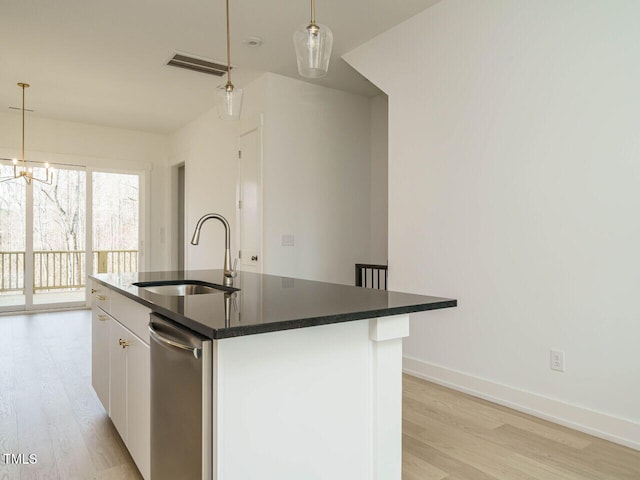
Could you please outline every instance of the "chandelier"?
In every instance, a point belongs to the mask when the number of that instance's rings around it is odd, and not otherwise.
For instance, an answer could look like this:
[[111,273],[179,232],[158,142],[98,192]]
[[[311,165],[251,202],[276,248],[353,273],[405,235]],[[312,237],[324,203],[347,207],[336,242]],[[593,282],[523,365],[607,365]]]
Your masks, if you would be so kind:
[[[44,163],[44,179],[36,175],[32,166],[28,166],[25,157],[25,89],[30,87],[30,85],[26,83],[21,82],[16,85],[22,88],[22,106],[21,110],[22,114],[22,138],[21,159],[12,158],[13,170],[13,175],[4,178],[0,177],[0,182],[3,182],[15,179],[23,178],[28,185],[35,181],[50,185],[53,180],[53,172],[48,163]],[[27,162],[30,164],[38,163],[42,162]]]

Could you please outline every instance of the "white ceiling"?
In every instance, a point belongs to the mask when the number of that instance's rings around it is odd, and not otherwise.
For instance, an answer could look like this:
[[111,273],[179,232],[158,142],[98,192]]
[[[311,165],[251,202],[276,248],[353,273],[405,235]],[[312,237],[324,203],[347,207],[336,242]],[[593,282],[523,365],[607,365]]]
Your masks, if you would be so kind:
[[[18,1],[0,0],[0,111],[9,112],[7,106],[20,106],[20,90],[15,84],[21,80],[33,85],[27,92],[27,107],[37,111],[33,115],[88,123],[159,132],[170,132],[182,126],[214,105],[213,88],[224,81],[220,78],[166,66],[166,62],[176,50],[225,62],[224,0],[42,0]],[[308,22],[310,1],[306,0],[231,0],[232,62],[238,66],[234,73],[234,83],[241,87],[266,71],[298,78],[292,39],[293,30],[300,24]],[[317,22],[327,24],[334,32],[334,46],[328,75],[315,83],[364,95],[374,95],[380,92],[340,58],[343,54],[440,0],[317,0]],[[265,43],[258,49],[250,49],[241,42],[249,36],[261,36]]]

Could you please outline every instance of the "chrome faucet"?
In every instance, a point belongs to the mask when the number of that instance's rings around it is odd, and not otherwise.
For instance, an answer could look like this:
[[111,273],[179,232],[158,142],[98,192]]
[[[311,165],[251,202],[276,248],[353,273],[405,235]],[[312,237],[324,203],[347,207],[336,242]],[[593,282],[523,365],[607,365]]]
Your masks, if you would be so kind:
[[198,221],[191,241],[191,245],[198,245],[199,241],[201,228],[206,221],[210,219],[217,219],[224,225],[225,231],[225,247],[224,264],[223,268],[224,272],[224,285],[229,286],[233,285],[233,280],[237,274],[236,266],[237,264],[237,259],[232,270],[231,266],[230,243],[230,227],[226,218],[221,215],[213,213],[203,215]]

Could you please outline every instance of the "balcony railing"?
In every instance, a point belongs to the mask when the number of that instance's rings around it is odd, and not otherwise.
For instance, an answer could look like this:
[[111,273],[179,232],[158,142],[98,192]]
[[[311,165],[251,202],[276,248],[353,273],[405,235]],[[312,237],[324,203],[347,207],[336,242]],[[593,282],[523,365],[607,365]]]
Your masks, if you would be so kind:
[[24,287],[24,259],[25,253],[18,251],[9,251],[5,252],[0,252],[0,292],[21,292]]
[[46,290],[73,289],[83,288],[85,281],[85,251],[34,251],[34,271],[33,280],[34,292]]
[[93,252],[93,271],[97,273],[113,273],[134,272],[138,271],[138,250],[102,250]]
[[[33,251],[33,292],[61,290],[72,290],[85,287],[86,277],[86,258],[85,251]],[[134,272],[138,270],[138,250],[101,250],[92,252],[93,273],[106,273]],[[0,293],[24,293],[25,251],[0,252]]]
[[360,287],[378,289],[387,290],[387,277],[388,267],[387,265],[367,264],[355,264],[355,285]]

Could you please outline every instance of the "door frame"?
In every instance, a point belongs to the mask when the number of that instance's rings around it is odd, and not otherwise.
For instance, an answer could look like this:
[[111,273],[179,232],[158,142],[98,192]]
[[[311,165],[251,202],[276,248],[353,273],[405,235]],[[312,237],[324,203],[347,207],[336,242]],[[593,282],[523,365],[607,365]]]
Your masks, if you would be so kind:
[[[134,175],[139,176],[139,238],[138,242],[139,260],[139,271],[149,270],[150,260],[149,250],[150,242],[150,233],[147,225],[150,220],[146,217],[150,210],[150,190],[148,186],[149,174],[148,169],[142,169],[105,168],[88,164],[73,164],[54,161],[53,165],[55,169],[76,170],[85,172],[85,272],[87,276],[93,273],[93,263],[92,259],[93,245],[93,173],[97,172]],[[37,304],[33,304],[33,253],[34,193],[32,184],[27,184],[25,192],[25,233],[24,282],[24,303],[15,307],[0,307],[0,315],[22,314],[32,312],[40,312],[67,309],[89,307],[91,302],[90,285],[88,278],[85,283],[85,299],[74,302],[68,302]],[[2,164],[11,165],[7,161]]]
[[241,120],[240,128],[240,132],[237,138],[237,159],[238,163],[235,208],[236,206],[236,237],[238,240],[237,251],[242,250],[242,227],[240,207],[240,203],[242,199],[241,190],[242,180],[242,174],[240,152],[241,138],[257,130],[259,140],[258,157],[258,170],[260,179],[257,193],[258,209],[258,223],[257,230],[260,236],[258,243],[258,251],[259,259],[257,273],[262,273],[264,270],[264,232],[263,228],[264,214],[264,203],[263,199],[264,183],[264,114],[260,113],[250,118]]
[[[188,233],[187,231],[188,205],[186,198],[186,185],[181,199],[180,190],[180,169],[184,167],[185,181],[186,182],[188,151],[171,159],[167,170],[168,176],[167,180],[169,193],[166,197],[166,201],[165,206],[168,216],[166,241],[167,243],[168,258],[167,269],[173,271],[178,271],[181,263],[185,270],[188,264],[187,259],[188,250],[186,242]],[[183,239],[180,238],[179,231],[179,204],[182,203],[184,214],[182,224],[182,228],[184,235]],[[182,259],[179,258],[181,253],[180,242],[182,242]]]
[[[86,301],[65,302],[37,304],[33,303],[35,293],[34,288],[34,234],[33,230],[34,224],[34,182],[25,184],[25,232],[24,271],[23,275],[24,283],[23,289],[24,295],[24,303],[15,307],[19,308],[7,307],[0,307],[0,315],[22,314],[26,313],[75,308],[86,306]],[[85,171],[85,209],[88,204],[89,181],[88,172],[89,168],[85,165],[60,162],[51,162],[55,170]],[[30,163],[45,163],[39,159],[41,153],[37,152],[29,157],[33,158]],[[85,270],[88,275],[87,251],[85,247]],[[4,165],[12,165],[4,158],[0,163]],[[85,210],[85,222],[89,219],[89,212]],[[89,230],[87,222],[84,230]],[[25,181],[20,178],[14,181]],[[85,284],[85,292],[87,287]]]
[[[88,282],[85,281],[85,301],[50,303],[34,304],[33,299],[35,292],[33,288],[33,279],[34,269],[33,253],[34,199],[33,184],[27,185],[26,216],[26,242],[25,255],[29,257],[29,262],[25,257],[25,304],[24,312],[39,312],[60,309],[69,309],[82,307],[86,305],[86,292],[88,288]],[[90,228],[89,222],[91,218],[88,210],[89,206],[89,197],[91,183],[89,171],[89,167],[84,165],[62,164],[54,163],[54,168],[59,171],[61,166],[68,167],[63,169],[68,170],[85,171],[85,177],[85,272],[88,276],[91,267],[90,256],[86,253],[91,250],[86,242],[86,236]],[[27,280],[31,286],[27,289]]]
[[128,170],[120,168],[106,168],[94,166],[87,166],[87,192],[86,207],[87,217],[85,262],[87,279],[85,287],[85,307],[91,307],[91,295],[88,276],[93,274],[93,184],[93,173],[106,173],[130,175],[138,175],[139,179],[138,218],[138,252],[139,256],[138,263],[138,271],[149,271],[150,267],[150,255],[147,253],[150,245],[150,233],[147,227],[147,210],[151,210],[148,206],[150,201],[150,190],[147,185],[149,175],[147,170],[142,170],[136,169]]

